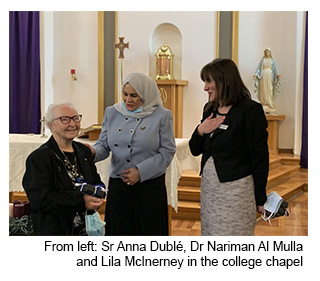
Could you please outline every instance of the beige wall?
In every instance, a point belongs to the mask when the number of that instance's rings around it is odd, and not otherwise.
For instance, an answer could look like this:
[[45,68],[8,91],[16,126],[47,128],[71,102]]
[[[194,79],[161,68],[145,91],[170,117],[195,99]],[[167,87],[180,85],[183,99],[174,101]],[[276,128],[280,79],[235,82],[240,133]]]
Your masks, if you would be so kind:
[[[85,116],[81,126],[85,127],[97,122],[98,69],[97,46],[97,12],[42,12],[42,96],[42,110],[44,111],[50,102],[72,101],[78,109]],[[295,153],[300,154],[301,126],[301,108],[304,29],[304,12],[239,12],[239,57],[238,64],[243,80],[253,95],[253,82],[252,77],[265,48],[270,47],[282,76],[282,90],[275,102],[279,114],[284,114],[288,118],[280,123],[279,148],[295,149]],[[207,99],[199,74],[203,65],[215,58],[216,36],[216,12],[126,12],[120,11],[117,18],[118,36],[125,36],[125,42],[130,42],[130,49],[125,49],[124,75],[138,71],[150,74],[155,66],[150,64],[150,44],[153,32],[160,24],[169,23],[177,27],[181,33],[181,79],[189,81],[189,85],[185,87],[183,117],[183,137],[189,138],[194,128],[200,120],[203,106]],[[75,68],[78,79],[75,83],[70,80],[70,68]],[[118,66],[118,89],[120,89],[120,63],[117,58]]]
[[[45,102],[42,102],[43,113],[51,102],[71,102],[83,116],[82,126],[87,127],[97,122],[98,82],[98,61],[97,57],[98,51],[97,12],[41,12],[42,20],[42,37],[42,46],[41,50],[42,62],[42,94],[45,98]],[[76,69],[77,81],[72,81],[70,73],[72,68]]]

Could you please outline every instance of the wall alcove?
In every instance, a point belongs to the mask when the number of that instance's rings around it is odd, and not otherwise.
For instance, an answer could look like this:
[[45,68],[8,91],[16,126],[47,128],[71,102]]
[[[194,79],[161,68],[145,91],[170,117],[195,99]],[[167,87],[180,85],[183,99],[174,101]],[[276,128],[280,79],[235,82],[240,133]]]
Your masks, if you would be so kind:
[[154,32],[150,35],[149,56],[149,73],[150,77],[155,78],[156,76],[156,60],[155,55],[160,47],[164,44],[170,47],[174,55],[173,60],[173,75],[175,79],[181,79],[181,64],[182,42],[182,38],[180,30],[174,25],[170,23],[162,23],[155,28]]

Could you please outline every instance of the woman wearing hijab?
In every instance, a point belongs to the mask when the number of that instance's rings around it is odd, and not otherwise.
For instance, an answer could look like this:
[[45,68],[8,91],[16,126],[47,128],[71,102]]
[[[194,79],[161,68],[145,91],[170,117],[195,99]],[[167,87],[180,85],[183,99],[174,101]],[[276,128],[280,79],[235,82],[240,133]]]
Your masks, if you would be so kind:
[[141,73],[131,73],[125,80],[122,87],[122,102],[106,108],[102,128],[99,139],[93,147],[96,162],[105,159],[112,153],[111,165],[109,171],[110,176],[108,189],[105,218],[106,224],[106,235],[168,235],[168,228],[167,199],[165,183],[165,172],[175,154],[175,142],[173,130],[173,118],[171,112],[163,107],[158,88],[154,80]]

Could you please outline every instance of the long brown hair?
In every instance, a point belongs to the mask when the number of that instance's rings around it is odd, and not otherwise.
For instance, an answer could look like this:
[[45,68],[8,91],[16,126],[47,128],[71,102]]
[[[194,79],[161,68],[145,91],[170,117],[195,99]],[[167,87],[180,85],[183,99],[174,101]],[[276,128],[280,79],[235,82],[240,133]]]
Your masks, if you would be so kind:
[[244,98],[251,99],[251,95],[249,91],[244,84],[242,80],[238,69],[235,63],[230,59],[219,59],[214,60],[203,67],[201,71],[201,78],[203,82],[210,81],[214,80],[216,84],[217,94],[217,99],[211,102],[207,105],[206,110],[212,107],[216,110],[218,106],[226,106],[233,105],[238,103]]

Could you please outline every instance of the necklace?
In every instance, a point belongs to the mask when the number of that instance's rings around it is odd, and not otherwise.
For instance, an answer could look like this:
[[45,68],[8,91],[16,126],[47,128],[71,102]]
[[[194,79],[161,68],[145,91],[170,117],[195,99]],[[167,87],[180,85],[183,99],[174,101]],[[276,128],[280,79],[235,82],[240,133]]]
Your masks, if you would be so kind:
[[61,150],[62,154],[64,155],[65,159],[63,159],[66,169],[68,173],[68,174],[72,180],[76,182],[78,177],[80,176],[79,169],[78,171],[77,159],[75,153],[70,153],[70,157],[72,157],[73,155],[72,164],[71,162],[67,156],[66,156],[65,152]]

